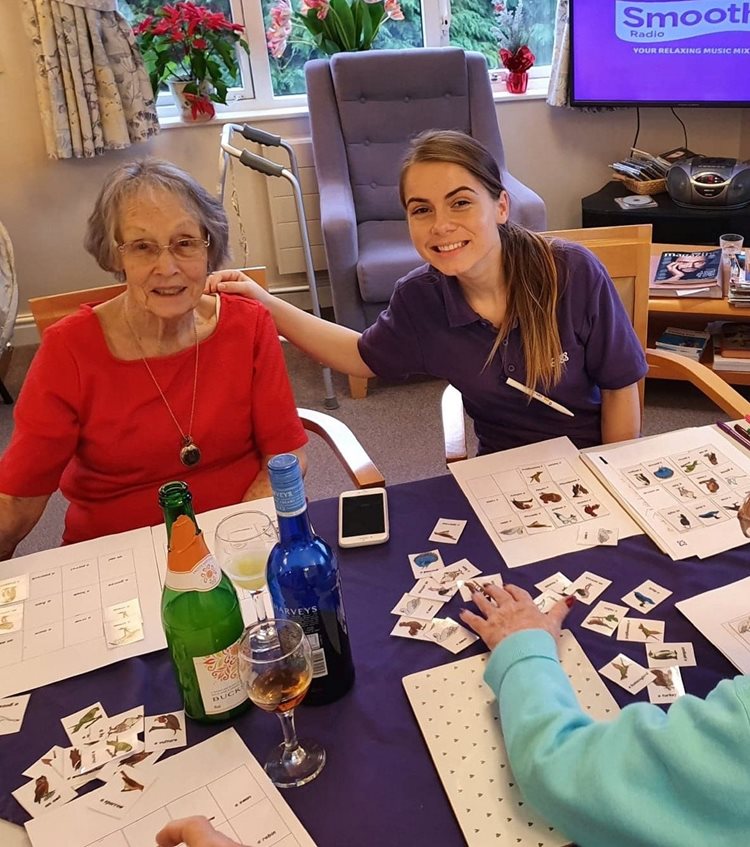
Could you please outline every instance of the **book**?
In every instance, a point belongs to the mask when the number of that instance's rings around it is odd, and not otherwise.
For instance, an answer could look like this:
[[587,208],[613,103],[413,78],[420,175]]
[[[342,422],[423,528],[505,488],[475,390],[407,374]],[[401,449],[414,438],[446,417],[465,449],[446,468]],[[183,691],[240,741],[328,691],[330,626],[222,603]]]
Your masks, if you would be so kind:
[[750,324],[740,323],[729,321],[712,321],[706,327],[706,331],[710,333],[712,337],[714,353],[713,362],[713,370],[718,371],[733,371],[750,372]]
[[711,337],[710,333],[706,331],[685,329],[674,327],[669,327],[660,335],[655,344],[656,348],[683,355],[698,361],[706,347]]
[[721,298],[723,294],[721,277],[722,263],[722,252],[720,248],[701,251],[663,251],[657,262],[648,292],[653,296],[692,296],[713,299]]

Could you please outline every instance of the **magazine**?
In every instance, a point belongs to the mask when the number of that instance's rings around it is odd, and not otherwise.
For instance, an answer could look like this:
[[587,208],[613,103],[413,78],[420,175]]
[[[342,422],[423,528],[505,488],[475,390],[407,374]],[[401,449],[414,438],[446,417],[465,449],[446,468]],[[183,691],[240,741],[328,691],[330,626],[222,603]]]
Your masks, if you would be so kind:
[[692,296],[708,298],[719,298],[723,296],[721,277],[722,263],[722,252],[719,248],[705,251],[663,251],[654,270],[649,294],[657,296]]
[[668,328],[660,335],[655,344],[656,348],[684,355],[697,361],[699,360],[711,336],[709,332],[672,327]]

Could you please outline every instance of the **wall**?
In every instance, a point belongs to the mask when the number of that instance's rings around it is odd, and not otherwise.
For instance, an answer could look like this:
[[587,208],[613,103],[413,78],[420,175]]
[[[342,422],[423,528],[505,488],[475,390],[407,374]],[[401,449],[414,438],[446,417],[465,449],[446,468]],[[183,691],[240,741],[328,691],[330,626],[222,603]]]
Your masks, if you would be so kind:
[[[27,312],[27,297],[93,286],[109,281],[81,247],[85,223],[97,192],[107,173],[119,162],[147,155],[168,158],[187,170],[213,191],[219,178],[219,124],[169,128],[149,142],[93,160],[75,161],[50,161],[45,154],[38,111],[29,41],[21,22],[20,0],[2,0],[0,47],[0,218],[8,229],[14,245],[21,295],[20,314]],[[608,163],[625,155],[635,136],[635,111],[628,109],[598,114],[550,108],[541,100],[500,101],[496,106],[510,171],[544,197],[548,207],[550,229],[580,226],[580,198],[597,190],[609,177]],[[750,157],[750,112],[737,109],[683,109],[680,113],[688,128],[689,146],[695,151],[719,155]],[[274,263],[270,240],[270,219],[264,178],[238,165],[236,171],[241,207],[250,245],[249,264],[267,264],[274,283]],[[667,109],[643,109],[638,147],[655,153],[683,144],[682,128]],[[307,118],[297,117],[263,123],[263,128],[290,140],[308,136]],[[305,281],[283,277],[282,283]],[[236,265],[244,259],[235,251]]]

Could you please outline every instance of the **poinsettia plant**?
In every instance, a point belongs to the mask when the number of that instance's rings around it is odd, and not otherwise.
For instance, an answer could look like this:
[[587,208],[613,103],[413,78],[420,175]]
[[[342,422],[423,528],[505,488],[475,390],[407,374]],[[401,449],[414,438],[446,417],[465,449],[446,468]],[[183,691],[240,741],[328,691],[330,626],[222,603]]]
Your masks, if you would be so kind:
[[[271,11],[271,25],[266,33],[269,52],[275,58],[281,58],[290,42],[306,40],[328,56],[340,52],[369,50],[384,23],[389,20],[403,21],[404,17],[399,0],[328,0],[302,0],[299,11],[293,10],[290,0],[279,0]],[[292,38],[296,24],[301,37],[297,39]]]
[[514,8],[510,8],[503,2],[496,2],[494,6],[496,26],[499,48],[498,54],[503,66],[515,74],[530,70],[536,60],[528,45],[531,35],[531,27],[524,9],[523,0],[517,0]]
[[162,6],[148,15],[133,28],[155,95],[162,83],[171,80],[186,81],[185,91],[200,112],[202,99],[209,108],[209,100],[225,104],[228,86],[240,78],[237,46],[249,53],[248,43],[241,37],[243,25],[231,22],[224,14],[187,1]]

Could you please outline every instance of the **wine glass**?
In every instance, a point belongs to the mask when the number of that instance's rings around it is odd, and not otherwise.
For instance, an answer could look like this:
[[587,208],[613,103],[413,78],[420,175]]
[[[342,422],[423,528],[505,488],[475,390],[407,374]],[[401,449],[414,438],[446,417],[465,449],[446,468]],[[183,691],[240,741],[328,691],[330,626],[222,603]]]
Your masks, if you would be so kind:
[[303,746],[297,738],[294,720],[294,709],[305,697],[312,679],[312,657],[310,645],[300,625],[293,621],[284,619],[273,619],[247,627],[240,641],[238,653],[240,677],[248,692],[249,699],[263,710],[277,713],[282,725],[284,741],[270,753],[264,767],[274,785],[283,788],[305,785],[319,774],[325,764],[326,756],[324,748],[315,741],[305,741]]
[[249,591],[253,600],[257,621],[262,624],[268,619],[265,604],[266,568],[269,555],[278,538],[277,530],[269,517],[264,512],[247,510],[233,514],[225,518],[218,524],[215,534],[215,550],[220,565],[230,578],[234,584]]

